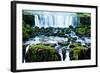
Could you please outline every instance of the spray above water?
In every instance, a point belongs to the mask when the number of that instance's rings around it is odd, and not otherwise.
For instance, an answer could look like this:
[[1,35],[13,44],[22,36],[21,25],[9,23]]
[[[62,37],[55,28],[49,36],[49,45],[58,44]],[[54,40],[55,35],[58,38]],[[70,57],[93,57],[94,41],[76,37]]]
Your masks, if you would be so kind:
[[40,12],[42,13],[39,12],[35,13],[37,12],[33,13],[33,14],[35,17],[35,26],[38,26],[39,28],[44,27],[45,28],[49,27],[60,28],[68,28],[71,24],[71,26],[76,27],[78,24],[78,18],[76,13],[63,13],[57,12],[59,13],[55,12]]

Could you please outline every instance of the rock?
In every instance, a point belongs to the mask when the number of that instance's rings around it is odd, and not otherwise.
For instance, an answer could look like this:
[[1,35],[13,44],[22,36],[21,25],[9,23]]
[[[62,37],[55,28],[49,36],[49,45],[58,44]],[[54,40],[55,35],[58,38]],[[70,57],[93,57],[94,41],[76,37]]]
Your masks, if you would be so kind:
[[34,45],[31,45],[29,48],[28,52],[26,54],[25,58],[26,62],[41,62],[54,61],[60,61],[61,59],[60,60],[60,55],[58,53],[55,49],[55,48],[48,45],[42,44],[38,44]]

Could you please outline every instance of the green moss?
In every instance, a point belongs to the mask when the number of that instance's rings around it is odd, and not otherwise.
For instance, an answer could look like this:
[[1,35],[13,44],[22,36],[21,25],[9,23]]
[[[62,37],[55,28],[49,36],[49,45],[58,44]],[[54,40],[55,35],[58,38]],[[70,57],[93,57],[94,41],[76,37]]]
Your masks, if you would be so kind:
[[75,31],[77,35],[82,36],[90,37],[91,32],[91,28],[90,25],[82,24],[80,24],[76,29]]
[[30,46],[28,51],[26,55],[26,61],[29,62],[38,62],[51,61],[60,61],[60,56],[54,48],[50,46],[47,46],[43,44],[35,44],[37,45],[32,45]]
[[85,47],[84,47],[78,43],[74,43],[70,45],[70,49],[71,47],[70,52],[70,59],[73,60],[79,60],[86,59],[90,59],[90,49],[89,49]]

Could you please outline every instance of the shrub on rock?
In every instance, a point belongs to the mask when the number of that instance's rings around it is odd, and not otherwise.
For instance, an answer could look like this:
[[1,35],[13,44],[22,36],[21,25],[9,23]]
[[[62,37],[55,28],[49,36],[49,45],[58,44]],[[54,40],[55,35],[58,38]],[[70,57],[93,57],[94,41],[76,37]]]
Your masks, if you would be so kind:
[[26,59],[25,57],[27,63],[28,62],[39,62],[52,61],[60,61],[60,59],[61,61],[60,56],[55,49],[54,47],[53,49],[53,47],[42,44],[38,44],[34,45],[31,45],[29,48],[28,52],[26,54]]
[[79,60],[90,59],[91,58],[90,54],[91,54],[90,48],[83,47],[83,46],[78,43],[79,44],[76,43],[74,43],[70,45],[70,49],[71,47],[70,52],[70,60]]

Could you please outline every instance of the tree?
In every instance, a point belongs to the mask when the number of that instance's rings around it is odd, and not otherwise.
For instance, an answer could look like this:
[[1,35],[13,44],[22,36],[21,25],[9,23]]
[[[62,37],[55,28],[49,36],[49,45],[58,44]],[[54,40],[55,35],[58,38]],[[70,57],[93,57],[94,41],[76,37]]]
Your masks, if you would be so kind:
[[35,24],[35,16],[33,15],[24,15],[23,13],[23,20],[25,23],[31,25],[29,26],[34,26]]
[[32,36],[32,27],[30,27],[30,25],[25,23],[23,20],[22,28],[23,40],[24,41],[28,39]]
[[91,23],[91,14],[89,13],[77,13],[77,14],[80,19],[80,23],[83,24],[90,25]]

